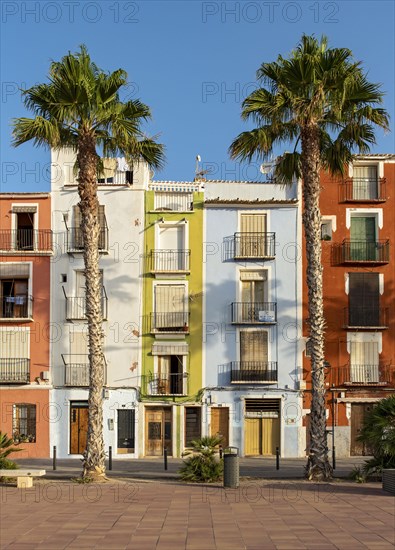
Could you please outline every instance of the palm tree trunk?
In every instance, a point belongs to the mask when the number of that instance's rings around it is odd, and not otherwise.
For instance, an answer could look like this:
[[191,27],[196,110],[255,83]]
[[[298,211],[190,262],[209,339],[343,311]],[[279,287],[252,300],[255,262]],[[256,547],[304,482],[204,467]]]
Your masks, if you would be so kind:
[[323,268],[321,262],[321,216],[319,206],[320,184],[320,139],[319,130],[316,125],[308,125],[303,128],[301,133],[302,153],[301,158],[303,182],[303,197],[304,201],[303,220],[306,241],[308,305],[310,332],[312,392],[311,398],[310,431],[310,447],[308,451],[308,461],[306,467],[306,477],[311,480],[327,480],[332,478],[332,469],[328,460],[328,453],[326,427],[326,413],[324,365],[324,333],[325,323],[323,311]]
[[78,189],[80,198],[81,224],[84,246],[85,283],[86,287],[86,313],[88,325],[89,373],[89,396],[88,405],[89,409],[87,443],[83,464],[83,478],[95,481],[105,479],[105,456],[103,434],[103,393],[105,360],[104,362],[101,296],[102,294],[99,266],[99,236],[100,232],[99,213],[99,203],[97,195],[97,155],[93,138],[89,135],[81,135],[79,142],[77,160],[79,168]]

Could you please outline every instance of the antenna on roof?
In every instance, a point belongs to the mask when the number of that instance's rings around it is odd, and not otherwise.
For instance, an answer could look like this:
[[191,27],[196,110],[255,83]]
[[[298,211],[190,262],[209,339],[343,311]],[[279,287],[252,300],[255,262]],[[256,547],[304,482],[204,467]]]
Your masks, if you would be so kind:
[[201,164],[201,159],[200,155],[196,155],[196,161],[195,176],[194,181],[206,181],[205,174],[207,174],[209,170],[203,170]]
[[271,156],[268,162],[262,163],[260,167],[260,172],[266,176],[266,180],[270,180],[273,178],[273,174],[275,167],[275,160],[273,156]]

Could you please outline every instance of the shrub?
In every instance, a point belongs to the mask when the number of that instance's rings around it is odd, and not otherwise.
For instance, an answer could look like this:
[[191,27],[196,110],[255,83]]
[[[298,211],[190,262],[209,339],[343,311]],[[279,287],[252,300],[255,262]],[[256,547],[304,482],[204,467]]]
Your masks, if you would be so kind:
[[214,482],[221,478],[223,471],[223,460],[216,457],[216,447],[221,443],[222,437],[205,437],[192,441],[192,450],[187,453],[191,455],[186,461],[179,471],[182,480],[192,482]]

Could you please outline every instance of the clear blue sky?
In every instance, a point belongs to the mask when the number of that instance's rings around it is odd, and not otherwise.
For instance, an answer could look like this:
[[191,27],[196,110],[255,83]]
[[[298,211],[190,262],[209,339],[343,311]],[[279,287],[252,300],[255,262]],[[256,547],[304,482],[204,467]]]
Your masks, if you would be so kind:
[[[356,59],[361,60],[372,81],[381,82],[386,93],[385,105],[394,120],[394,1],[311,1],[304,2],[256,1],[219,2],[145,1],[128,2],[118,1],[12,1],[2,0],[1,69],[2,98],[1,105],[1,191],[49,191],[49,152],[26,144],[16,149],[11,147],[11,118],[27,115],[18,90],[45,81],[50,61],[59,59],[70,50],[75,52],[80,44],[85,43],[94,61],[104,70],[124,69],[128,72],[130,84],[125,94],[142,100],[151,107],[153,118],[145,130],[152,135],[158,133],[167,150],[167,163],[165,169],[154,177],[162,179],[191,180],[194,176],[196,154],[200,154],[205,167],[211,166],[212,177],[246,179],[254,179],[257,174],[257,166],[239,165],[229,160],[227,150],[232,140],[245,126],[240,118],[240,102],[254,87],[256,70],[263,61],[273,61],[279,53],[287,55],[304,33],[327,34],[331,45],[351,48]],[[385,134],[379,129],[374,152],[395,152],[393,133]]]

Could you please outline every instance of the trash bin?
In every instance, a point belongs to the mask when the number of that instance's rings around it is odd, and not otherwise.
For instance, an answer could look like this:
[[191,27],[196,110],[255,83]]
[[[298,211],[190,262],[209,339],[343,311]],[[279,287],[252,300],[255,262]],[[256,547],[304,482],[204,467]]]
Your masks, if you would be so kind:
[[225,449],[223,454],[224,460],[223,486],[230,488],[239,488],[239,464],[238,447],[229,447]]

